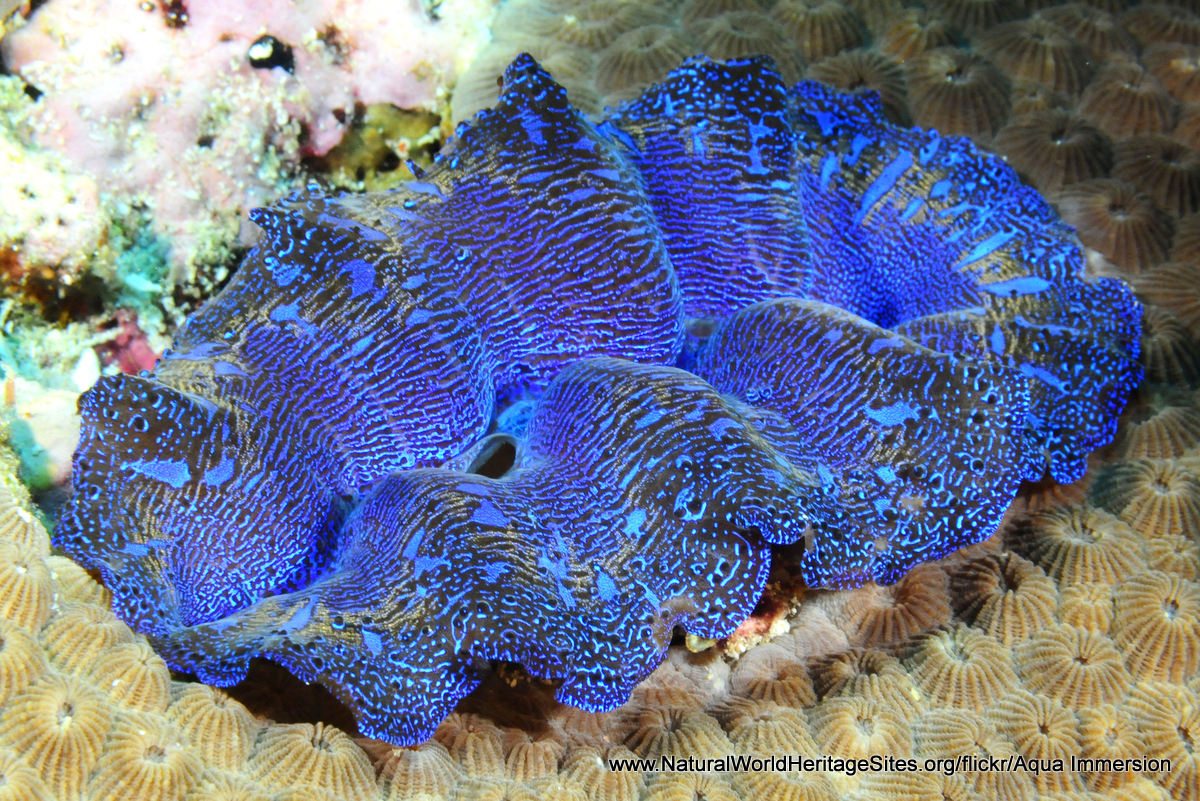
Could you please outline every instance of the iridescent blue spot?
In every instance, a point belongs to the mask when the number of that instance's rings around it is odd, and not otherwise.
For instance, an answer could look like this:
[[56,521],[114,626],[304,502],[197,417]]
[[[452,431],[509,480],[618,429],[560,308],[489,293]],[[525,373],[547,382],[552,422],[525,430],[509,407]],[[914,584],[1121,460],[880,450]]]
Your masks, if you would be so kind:
[[861,133],[856,133],[852,141],[849,156],[846,161],[847,166],[853,165],[856,163],[863,149],[872,143],[870,138]]
[[309,624],[312,618],[316,602],[313,598],[304,598],[301,602],[299,607],[294,610],[289,618],[278,627],[286,633],[293,633],[303,628]]
[[246,377],[247,373],[240,367],[232,362],[222,361],[214,361],[212,364],[214,374],[220,376],[231,376]]
[[153,480],[168,484],[178,490],[191,479],[190,472],[186,461],[178,460],[138,460],[123,463],[121,468],[131,470]]
[[663,416],[662,410],[652,410],[639,418],[635,424],[635,429],[641,429],[658,422]]
[[405,190],[436,197],[442,197],[441,189],[435,184],[427,182],[417,181],[411,181],[403,185]]
[[225,457],[214,467],[205,472],[204,479],[205,484],[209,486],[218,486],[229,480],[233,475],[236,462],[233,458]]
[[402,551],[402,556],[410,561],[416,559],[424,536],[424,529],[420,529],[407,541]]
[[839,163],[839,155],[832,153],[825,157],[822,163],[818,185],[822,191],[828,191],[829,186],[829,182],[834,172],[838,169]]
[[379,656],[383,651],[383,641],[379,633],[364,629],[360,631],[364,645],[373,656]]
[[295,323],[305,334],[310,336],[316,333],[317,329],[312,323],[300,317],[299,312],[299,302],[279,306],[272,310],[270,317],[272,321],[280,323],[291,322]]
[[981,284],[980,288],[995,295],[1006,297],[1011,297],[1042,292],[1051,287],[1050,281],[1036,276],[1027,276],[989,284]]
[[1057,376],[1053,373],[1046,369],[1033,364],[1024,363],[1017,366],[1021,373],[1036,379],[1041,382],[1053,387],[1061,393],[1066,391],[1067,382]]
[[893,348],[902,347],[906,345],[908,341],[905,337],[885,337],[887,338],[874,339],[868,348],[868,354],[873,355],[885,348]]
[[612,601],[620,594],[616,582],[602,568],[597,568],[596,583],[597,592],[602,602],[607,603]]
[[942,141],[940,137],[936,131],[931,131],[929,135],[929,140],[926,144],[922,146],[919,152],[919,162],[921,166],[927,166],[936,154]]
[[879,176],[865,191],[858,211],[852,220],[853,224],[861,224],[869,212],[886,194],[892,190],[902,174],[908,170],[913,164],[913,158],[911,152],[903,151],[881,172]]
[[1003,230],[994,233],[980,242],[956,265],[956,269],[961,269],[990,255],[1014,239],[1018,235],[1016,230]]
[[915,419],[917,415],[916,410],[902,401],[898,401],[878,409],[863,407],[863,411],[866,415],[877,423],[884,426],[894,426],[903,424],[907,419]]
[[499,528],[505,528],[508,524],[508,518],[496,508],[492,503],[485,499],[481,499],[479,505],[474,511],[471,518],[473,522],[492,527]]
[[347,354],[349,358],[356,358],[362,355],[375,341],[375,334],[371,333],[364,336],[355,341],[348,351]]
[[363,259],[352,259],[342,264],[341,272],[350,274],[352,283],[351,292],[351,297],[356,298],[372,289],[375,283],[375,267]]
[[[367,241],[387,241],[387,235],[367,225],[361,221],[337,217],[327,214],[322,214],[319,219],[323,223],[335,229],[352,230]],[[414,184],[410,183],[405,186],[411,189]]]
[[1005,336],[1001,328],[998,325],[993,331],[990,337],[990,346],[993,353],[1000,355],[1004,355],[1006,346]]

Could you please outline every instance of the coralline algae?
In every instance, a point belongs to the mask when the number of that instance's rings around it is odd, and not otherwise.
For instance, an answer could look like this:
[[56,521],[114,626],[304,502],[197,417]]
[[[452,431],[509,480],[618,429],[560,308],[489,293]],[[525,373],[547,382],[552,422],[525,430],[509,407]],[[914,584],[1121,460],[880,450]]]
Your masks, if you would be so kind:
[[[0,38],[0,55],[7,73],[18,75],[42,97],[29,113],[32,143],[57,154],[104,193],[153,209],[153,234],[172,243],[168,255],[172,281],[204,284],[225,249],[236,245],[240,219],[249,207],[269,203],[296,186],[301,156],[326,155],[353,126],[357,106],[386,103],[413,110],[436,110],[443,94],[484,37],[494,4],[487,0],[441,0],[437,3],[303,0],[261,0],[257,2],[112,2],[108,0],[60,0],[35,4],[27,23]],[[94,227],[104,222],[86,208],[88,197],[81,193],[76,213]],[[263,57],[270,40],[289,58]]]
[[[1023,478],[1079,479],[1088,452],[1111,439],[1117,414],[1142,374],[1136,360],[1141,307],[1120,281],[1085,278],[1082,248],[1042,199],[1002,163],[961,140],[890,126],[873,96],[844,96],[807,81],[789,91],[766,62],[693,60],[596,127],[570,108],[564,92],[527,56],[510,66],[497,108],[477,115],[427,176],[395,192],[333,199],[310,192],[255,217],[267,234],[227,289],[189,322],[153,375],[105,377],[81,401],[84,424],[73,476],[77,490],[57,532],[58,545],[106,579],[119,615],[149,635],[172,666],[224,686],[240,680],[253,656],[271,657],[305,680],[326,683],[356,710],[364,734],[394,742],[419,742],[479,680],[488,660],[520,661],[532,675],[560,680],[558,699],[588,709],[614,708],[661,659],[676,626],[703,637],[727,636],[752,609],[765,584],[771,544],[806,540],[803,576],[812,587],[896,582],[911,566],[988,537]],[[472,473],[472,465],[500,441],[515,447],[514,467],[498,479]]]

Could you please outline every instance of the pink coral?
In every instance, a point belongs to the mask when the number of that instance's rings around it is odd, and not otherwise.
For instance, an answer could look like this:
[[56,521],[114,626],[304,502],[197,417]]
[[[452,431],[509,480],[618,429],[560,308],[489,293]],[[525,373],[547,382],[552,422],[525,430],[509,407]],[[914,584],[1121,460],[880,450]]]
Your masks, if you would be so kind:
[[114,316],[114,323],[118,331],[116,336],[98,347],[102,361],[105,365],[116,364],[122,372],[132,374],[153,368],[159,356],[154,351],[145,333],[139,328],[136,312],[125,309],[118,309]]
[[[488,0],[444,0],[433,19],[420,0],[391,3],[380,0],[265,0],[249,3],[221,0],[174,4],[104,0],[55,0],[38,8],[27,25],[3,38],[0,50],[5,66],[44,93],[37,106],[35,143],[64,153],[75,167],[99,177],[102,190],[145,196],[154,209],[160,231],[176,243],[172,256],[178,273],[205,245],[205,230],[196,228],[196,219],[223,230],[236,229],[236,212],[272,200],[302,153],[322,155],[339,142],[357,104],[389,103],[403,108],[432,110],[486,31]],[[268,35],[290,48],[291,71],[258,58],[260,69],[251,64],[250,49]]]
[[138,313],[120,307],[113,316],[113,324],[119,332],[111,339],[97,348],[104,366],[115,365],[119,367],[122,373],[129,373],[136,375],[140,371],[154,367],[158,357],[145,334],[138,326]]

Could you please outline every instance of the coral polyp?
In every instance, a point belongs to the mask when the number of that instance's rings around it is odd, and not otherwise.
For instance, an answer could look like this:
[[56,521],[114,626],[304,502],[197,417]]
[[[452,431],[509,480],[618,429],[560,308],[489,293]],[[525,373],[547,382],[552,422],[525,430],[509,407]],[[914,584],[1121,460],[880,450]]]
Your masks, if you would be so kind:
[[1141,307],[1120,281],[1085,278],[1083,249],[1046,202],[1005,164],[965,140],[891,126],[875,95],[843,95],[811,81],[789,88],[768,61],[693,59],[595,125],[572,108],[563,89],[525,55],[507,69],[498,105],[473,117],[425,175],[393,192],[333,198],[311,189],[254,216],[264,235],[227,288],[188,322],[152,375],[103,377],[81,400],[83,423],[73,474],[76,490],[56,533],[56,544],[106,580],[118,615],[145,633],[171,666],[223,687],[243,679],[254,656],[271,658],[305,681],[324,683],[355,710],[363,734],[397,743],[422,742],[481,679],[491,660],[520,663],[531,676],[555,681],[557,700],[594,712],[618,707],[662,659],[677,626],[700,638],[726,638],[749,615],[766,587],[773,544],[806,543],[800,577],[812,588],[896,583],[911,567],[990,536],[1023,478],[1078,481],[1091,451],[1113,439],[1116,417],[1137,381]]

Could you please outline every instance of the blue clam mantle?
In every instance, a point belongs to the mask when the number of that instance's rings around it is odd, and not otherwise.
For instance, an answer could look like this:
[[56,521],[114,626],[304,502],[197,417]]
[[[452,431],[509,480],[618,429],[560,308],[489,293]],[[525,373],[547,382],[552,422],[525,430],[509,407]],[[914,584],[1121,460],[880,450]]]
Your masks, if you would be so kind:
[[[767,62],[689,60],[664,82],[594,126],[570,108],[564,92],[527,56],[510,66],[498,106],[476,117],[423,180],[386,194],[333,198],[310,192],[254,215],[266,234],[227,288],[188,323],[152,375],[105,378],[80,401],[84,424],[75,464],[76,493],[60,524],[56,543],[84,565],[102,571],[120,615],[150,636],[172,665],[221,686],[239,681],[253,656],[266,656],[334,690],[356,710],[364,734],[403,744],[425,739],[493,659],[521,662],[532,675],[560,680],[559,700],[588,709],[614,708],[661,660],[675,626],[708,638],[728,635],[750,612],[766,584],[771,544],[808,539],[803,575],[813,587],[895,582],[912,566],[989,536],[1023,478],[1078,479],[1088,452],[1106,442],[1140,370],[1136,363],[1140,308],[1121,282],[1085,279],[1081,247],[1045,202],[1005,165],[962,140],[888,125],[874,96],[844,96],[807,81],[789,90]],[[498,479],[469,470],[502,437],[516,446],[515,466]]]

